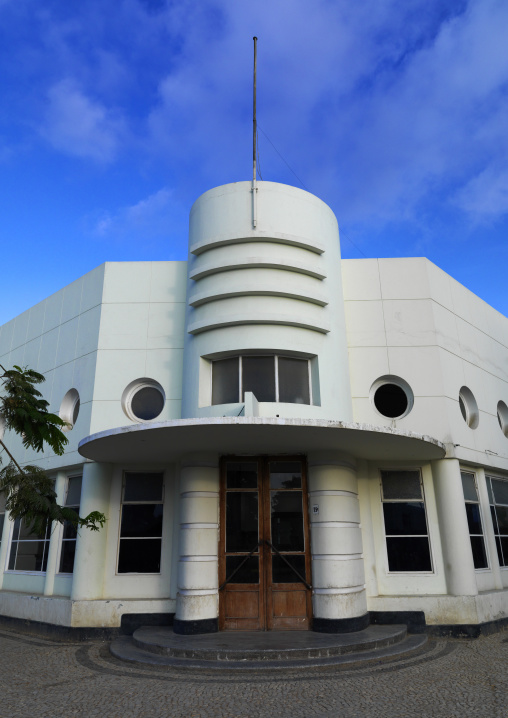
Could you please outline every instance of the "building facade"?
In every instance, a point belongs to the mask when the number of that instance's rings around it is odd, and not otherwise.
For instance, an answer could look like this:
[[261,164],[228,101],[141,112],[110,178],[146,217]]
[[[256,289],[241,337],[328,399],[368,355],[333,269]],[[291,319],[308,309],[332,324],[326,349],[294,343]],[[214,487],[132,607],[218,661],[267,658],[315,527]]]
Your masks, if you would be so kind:
[[31,367],[45,374],[44,396],[69,424],[67,451],[62,457],[25,451],[16,436],[4,438],[17,460],[40,465],[54,477],[58,501],[86,513],[99,509],[108,519],[99,533],[58,526],[37,537],[5,516],[0,547],[0,612],[2,616],[70,628],[119,628],[123,620],[172,621],[177,633],[225,630],[285,630],[352,631],[366,627],[374,615],[392,618],[422,611],[429,626],[476,626],[508,618],[508,320],[425,258],[341,260],[338,226],[332,211],[316,197],[296,188],[268,182],[238,182],[205,192],[191,208],[188,262],[107,262],[0,328],[0,364]]

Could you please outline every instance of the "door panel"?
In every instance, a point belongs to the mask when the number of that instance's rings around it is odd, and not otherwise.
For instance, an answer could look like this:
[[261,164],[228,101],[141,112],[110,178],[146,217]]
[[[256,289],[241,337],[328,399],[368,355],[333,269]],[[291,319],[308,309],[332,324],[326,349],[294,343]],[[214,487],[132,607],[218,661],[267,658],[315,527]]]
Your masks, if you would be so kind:
[[309,628],[311,615],[310,566],[305,465],[300,457],[279,459],[266,457],[238,459],[232,457],[223,459],[221,475],[221,507],[219,560],[220,629],[233,630],[304,630]]

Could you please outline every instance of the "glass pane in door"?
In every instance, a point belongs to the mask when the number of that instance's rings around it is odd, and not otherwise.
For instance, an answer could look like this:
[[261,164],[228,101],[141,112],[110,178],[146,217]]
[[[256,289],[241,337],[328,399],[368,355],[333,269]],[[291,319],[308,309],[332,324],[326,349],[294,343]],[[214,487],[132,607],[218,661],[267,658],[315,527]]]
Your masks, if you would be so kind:
[[271,540],[274,547],[280,551],[288,551],[293,552],[300,551],[304,551],[304,535],[303,518],[302,495],[302,491],[271,491]]
[[240,491],[236,492],[227,492],[226,497],[226,552],[251,552],[256,545],[259,539],[258,534],[258,493],[251,491]]

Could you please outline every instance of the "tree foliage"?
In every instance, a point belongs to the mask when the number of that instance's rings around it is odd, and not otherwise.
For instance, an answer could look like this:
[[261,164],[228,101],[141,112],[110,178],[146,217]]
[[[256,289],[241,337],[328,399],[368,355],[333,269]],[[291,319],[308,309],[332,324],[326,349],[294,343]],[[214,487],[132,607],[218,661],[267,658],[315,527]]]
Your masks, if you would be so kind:
[[[6,497],[6,507],[12,520],[23,520],[33,534],[44,534],[47,524],[53,521],[60,523],[68,522],[77,528],[87,528],[98,531],[106,521],[104,514],[95,511],[82,518],[71,508],[59,505],[56,500],[53,480],[39,466],[27,465],[22,469],[10,452],[0,436],[0,443],[8,454],[11,460],[6,466],[0,469],[0,491],[4,492]],[[48,412],[48,403],[36,387],[45,381],[45,377],[32,369],[15,366],[10,371],[0,365],[3,372],[0,377],[3,387],[3,393],[0,397],[0,418],[5,422],[5,427],[20,435],[24,446],[39,452],[43,451],[46,443],[56,455],[63,455],[68,440],[61,429],[66,426],[66,422],[56,415]]]

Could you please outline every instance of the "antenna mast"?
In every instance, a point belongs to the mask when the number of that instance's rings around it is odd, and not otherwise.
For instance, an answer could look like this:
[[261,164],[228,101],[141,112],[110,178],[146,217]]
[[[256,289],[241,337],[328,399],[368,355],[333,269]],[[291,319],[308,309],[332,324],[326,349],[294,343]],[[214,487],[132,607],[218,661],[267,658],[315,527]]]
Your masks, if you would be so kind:
[[257,134],[256,103],[257,77],[257,37],[253,36],[254,46],[254,65],[253,88],[253,168],[252,191],[253,206],[252,207],[253,212],[252,219],[253,228],[256,228],[257,224],[257,191],[256,176]]

